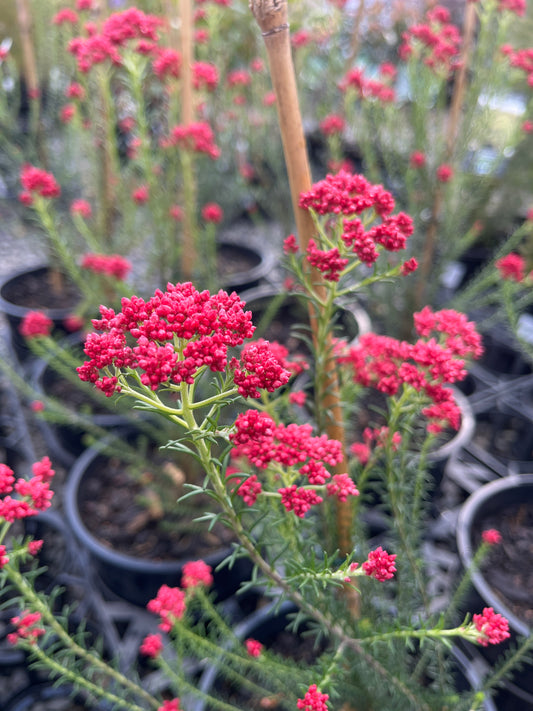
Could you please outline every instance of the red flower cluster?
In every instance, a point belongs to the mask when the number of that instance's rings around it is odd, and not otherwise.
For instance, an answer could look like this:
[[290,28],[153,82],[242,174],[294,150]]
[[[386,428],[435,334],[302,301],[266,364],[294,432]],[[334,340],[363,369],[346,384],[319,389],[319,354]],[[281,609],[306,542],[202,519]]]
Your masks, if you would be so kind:
[[77,214],[86,219],[90,218],[92,213],[92,209],[90,203],[83,199],[77,199],[72,202],[70,207],[70,211],[73,216]]
[[[311,190],[300,195],[299,207],[310,210],[320,215],[328,215],[341,216],[343,230],[341,237],[344,249],[353,252],[361,262],[369,266],[375,263],[380,254],[380,248],[395,252],[404,249],[408,238],[413,233],[413,221],[408,215],[402,212],[392,215],[395,204],[393,196],[380,185],[373,185],[362,176],[341,170],[337,175],[328,174],[325,179],[314,184]],[[326,251],[319,250],[312,239],[307,247],[307,258],[310,263],[324,273],[326,279],[337,281],[348,262],[338,248],[333,248]],[[380,222],[374,221],[367,231],[359,216],[369,210]],[[285,242],[284,248],[287,253],[296,253],[299,248],[292,234]],[[413,270],[406,267],[405,274]]]
[[495,263],[495,265],[503,279],[521,282],[525,279],[525,269],[526,263],[524,258],[520,255],[516,253],[509,253],[509,254],[499,259]]
[[218,85],[219,79],[218,69],[215,65],[205,62],[195,62],[193,65],[193,82],[196,89],[206,88],[209,91],[214,91]]
[[25,204],[32,204],[35,193],[45,198],[56,198],[60,196],[61,192],[60,187],[52,174],[45,171],[34,166],[26,164],[22,168],[20,176],[21,183],[25,191],[19,195],[19,199]]
[[153,53],[158,51],[155,44],[158,40],[158,30],[163,23],[162,19],[154,15],[146,14],[136,8],[130,8],[122,12],[112,14],[105,20],[99,33],[95,32],[90,33],[88,37],[77,37],[70,41],[68,49],[76,58],[79,71],[86,74],[95,65],[108,60],[117,65],[121,64],[121,57],[118,49],[135,40],[138,44],[136,50],[143,53]]
[[[358,495],[355,485],[347,474],[339,474],[332,477],[325,465],[334,466],[342,461],[342,448],[339,441],[328,439],[325,435],[313,437],[311,425],[283,424],[277,425],[269,415],[255,410],[250,410],[238,416],[235,423],[236,431],[229,436],[234,448],[232,454],[234,458],[244,457],[260,469],[266,469],[272,461],[287,467],[298,466],[298,472],[312,486],[325,486],[327,494],[344,502],[349,495]],[[315,490],[293,484],[278,490],[285,508],[300,517],[304,516],[311,506],[323,502]],[[258,496],[263,490],[256,474],[252,474],[237,488],[237,493],[250,506],[254,504]]]
[[46,633],[44,628],[37,626],[41,619],[41,613],[37,612],[32,612],[25,610],[18,616],[11,618],[11,623],[16,627],[16,631],[7,635],[7,639],[10,644],[15,645],[20,641],[23,640],[31,644],[35,644],[38,638]]
[[19,327],[20,334],[25,338],[30,339],[38,337],[46,337],[50,335],[53,326],[53,322],[45,313],[38,311],[29,311],[24,317]]
[[203,219],[207,222],[211,222],[215,224],[219,224],[223,218],[223,211],[221,207],[216,203],[207,203],[202,209],[201,213]]
[[248,71],[243,69],[239,69],[228,72],[226,79],[227,86],[231,88],[239,86],[243,87],[248,86],[251,82],[251,77]]
[[109,255],[88,253],[83,256],[81,264],[82,268],[89,270],[95,273],[108,275],[120,280],[124,280],[130,271],[132,266],[128,260],[119,255]]
[[303,699],[298,699],[297,704],[297,708],[304,711],[328,711],[327,706],[327,701],[330,695],[321,693],[318,689],[316,684],[312,684],[308,689]]
[[148,602],[147,607],[149,611],[159,615],[161,619],[159,627],[163,632],[170,632],[175,622],[183,617],[186,608],[184,591],[179,588],[166,585],[162,585],[159,590],[156,597]]
[[422,311],[414,315],[415,328],[421,338],[414,344],[392,338],[371,333],[362,335],[358,344],[339,356],[339,362],[351,365],[354,381],[366,387],[370,386],[390,395],[395,395],[403,384],[408,385],[425,394],[433,404],[422,411],[431,421],[428,431],[439,432],[445,422],[455,429],[459,428],[459,411],[454,401],[452,392],[446,385],[462,380],[466,374],[464,358],[478,358],[482,353],[481,339],[472,322],[468,322],[465,315],[452,310],[432,311],[426,306]]
[[270,393],[284,385],[289,381],[291,374],[276,355],[268,341],[261,340],[246,345],[242,351],[240,361],[235,358],[231,361],[230,366],[234,371],[233,378],[240,394],[244,397],[260,398],[260,389],[265,389]]
[[202,586],[209,587],[213,584],[212,568],[202,560],[190,561],[184,564],[182,572],[182,577],[181,584],[184,589]]
[[314,240],[310,239],[308,244],[307,253],[307,259],[309,263],[323,274],[325,280],[338,282],[341,274],[349,263],[349,259],[341,257],[338,248],[333,248],[326,251],[318,249]]
[[247,653],[252,657],[256,658],[260,656],[263,649],[263,644],[256,640],[251,638],[245,639],[245,645]]
[[181,63],[182,61],[181,54],[177,51],[167,47],[158,47],[156,51],[156,56],[151,64],[155,75],[161,79],[163,79],[167,76],[171,76],[177,79],[180,75]]
[[[11,524],[16,520],[36,515],[39,511],[43,511],[50,507],[53,493],[50,489],[50,482],[55,473],[48,457],[44,457],[41,461],[34,464],[32,468],[33,475],[30,480],[21,478],[15,480],[13,472],[6,464],[0,464],[0,497],[0,519]],[[12,496],[13,492],[19,495],[16,499]]]
[[396,554],[389,554],[379,546],[378,548],[368,554],[368,559],[362,564],[362,568],[365,574],[376,579],[381,582],[393,578],[396,571],[395,564]]
[[394,102],[396,98],[396,94],[394,90],[388,82],[394,77],[386,67],[385,73],[382,73],[384,80],[370,79],[365,78],[363,70],[357,68],[353,68],[346,73],[339,85],[341,91],[346,92],[349,88],[353,88],[361,99],[376,99],[385,103],[390,103]]
[[325,136],[329,136],[342,133],[345,127],[345,121],[343,117],[336,114],[330,114],[323,119],[319,124],[319,128]]
[[214,160],[220,156],[220,150],[214,141],[214,136],[211,127],[205,122],[198,122],[187,125],[177,125],[171,131],[169,145],[174,145],[189,150],[200,153],[204,153]]
[[163,643],[160,634],[150,634],[145,637],[139,649],[140,653],[144,655],[153,658],[157,658],[161,652],[163,648]]
[[491,546],[499,544],[502,540],[501,534],[498,530],[494,529],[487,529],[482,532],[482,538],[483,542]]
[[481,614],[474,614],[473,621],[476,629],[481,633],[477,640],[480,645],[487,646],[490,644],[497,644],[510,637],[509,626],[508,621],[502,615],[495,613],[492,607],[484,608]]
[[[155,390],[166,381],[191,383],[200,368],[207,367],[214,372],[221,372],[227,367],[227,348],[242,345],[253,333],[252,314],[243,310],[244,304],[236,293],[228,294],[222,290],[212,296],[208,291],[198,292],[191,283],[168,285],[166,293],[159,290],[147,301],[135,296],[122,299],[122,309],[118,314],[104,306],[100,308],[102,319],[93,321],[94,328],[103,333],[90,333],[86,338],[85,353],[90,359],[77,369],[80,379],[91,382],[109,396],[120,388],[117,384],[117,377],[102,374],[112,368],[139,369],[141,383]],[[180,339],[179,354],[173,344],[175,338]],[[132,338],[135,345],[129,345]]]
[[450,13],[445,7],[437,6],[426,13],[426,23],[411,26],[403,35],[403,43],[399,49],[399,56],[405,60],[412,56],[421,57],[425,65],[437,71],[448,72],[457,67],[458,63],[461,40],[460,30],[454,25],[450,23]]

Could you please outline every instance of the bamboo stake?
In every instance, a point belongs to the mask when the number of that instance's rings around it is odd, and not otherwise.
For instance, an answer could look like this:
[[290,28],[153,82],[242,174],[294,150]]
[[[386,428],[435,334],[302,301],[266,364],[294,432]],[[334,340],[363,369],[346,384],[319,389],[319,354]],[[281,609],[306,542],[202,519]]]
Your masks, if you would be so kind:
[[[194,59],[193,24],[192,4],[190,0],[179,0],[180,15],[181,53],[182,58],[181,81],[182,98],[181,103],[181,120],[184,125],[190,125],[194,119],[192,66]],[[195,228],[195,217],[194,212],[196,208],[195,191],[195,180],[193,162],[187,155],[182,163],[184,187],[184,204],[182,258],[182,275],[185,280],[192,280],[196,261]]]
[[[250,8],[262,32],[267,52],[271,77],[276,99],[278,115],[296,225],[300,247],[304,252],[314,233],[314,226],[310,213],[298,206],[300,193],[310,190],[312,182],[298,98],[295,75],[291,52],[287,0],[250,0]],[[345,439],[338,381],[333,359],[329,359],[325,382],[322,389],[322,411],[332,413],[325,430],[327,435],[342,442],[344,448]],[[337,512],[337,542],[340,550],[345,556],[354,549],[351,541],[352,509],[348,502],[338,503]],[[317,339],[317,328],[316,317],[311,313],[311,326],[315,343]],[[345,454],[343,462],[336,468],[336,473],[345,473],[348,468]],[[321,274],[313,272],[313,278],[319,289],[323,289]]]
[[[455,80],[448,121],[446,139],[445,162],[449,161],[453,154],[455,142],[459,128],[461,112],[467,87],[467,75],[470,64],[476,21],[476,7],[474,3],[467,3],[463,27],[463,42],[460,65]],[[439,218],[443,200],[443,187],[439,184],[436,191],[432,208],[431,219],[428,229],[418,276],[415,303],[415,310],[422,308],[424,299],[425,287],[428,281],[436,250]]]

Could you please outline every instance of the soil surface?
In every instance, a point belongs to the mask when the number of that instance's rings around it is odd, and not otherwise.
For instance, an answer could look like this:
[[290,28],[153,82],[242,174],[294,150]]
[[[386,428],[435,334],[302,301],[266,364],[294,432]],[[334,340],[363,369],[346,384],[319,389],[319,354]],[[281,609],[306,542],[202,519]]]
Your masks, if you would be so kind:
[[482,566],[482,572],[487,582],[491,586],[513,614],[529,626],[533,626],[533,501],[506,505],[480,522],[479,531],[494,528],[502,534],[502,542],[492,547]]
[[53,309],[70,308],[74,309],[80,298],[79,290],[67,280],[62,280],[60,289],[54,288],[51,273],[47,268],[24,274],[7,283],[2,290],[2,296],[8,301],[16,305],[32,309]]
[[231,537],[229,530],[221,526],[208,531],[204,523],[194,524],[191,519],[199,516],[210,506],[208,501],[202,509],[200,497],[189,499],[195,509],[190,505],[175,503],[186,490],[183,485],[186,477],[173,461],[159,461],[157,466],[132,473],[132,467],[118,458],[98,457],[91,469],[91,476],[86,477],[81,488],[80,511],[83,522],[100,543],[115,551],[138,558],[147,558],[153,561],[176,560],[183,558],[201,558],[230,543]]

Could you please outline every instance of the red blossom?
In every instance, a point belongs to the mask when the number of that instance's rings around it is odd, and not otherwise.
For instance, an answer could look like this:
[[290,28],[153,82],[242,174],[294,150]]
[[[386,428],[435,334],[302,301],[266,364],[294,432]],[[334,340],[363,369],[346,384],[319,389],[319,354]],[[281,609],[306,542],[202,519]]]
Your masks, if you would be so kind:
[[243,69],[238,69],[232,71],[228,73],[226,80],[228,87],[232,88],[240,86],[241,87],[248,86],[251,82],[251,77],[248,71]]
[[[238,346],[251,337],[255,328],[251,321],[252,313],[243,309],[244,305],[236,293],[228,294],[222,290],[212,296],[208,291],[198,292],[191,283],[168,285],[166,293],[158,290],[147,302],[135,296],[122,299],[122,311],[117,314],[111,309],[101,306],[102,319],[93,321],[94,327],[103,333],[89,333],[85,343],[85,352],[89,359],[77,369],[80,379],[94,383],[108,395],[117,390],[117,376],[102,375],[101,371],[109,367],[139,369],[141,381],[153,389],[167,380],[192,383],[198,370],[204,366],[215,372],[221,372],[227,367],[227,348]],[[179,358],[172,345],[175,337],[188,341]],[[128,346],[126,334],[134,339],[134,343]]]
[[182,60],[181,55],[178,51],[166,47],[164,48],[158,48],[156,55],[152,62],[152,67],[154,72],[159,79],[163,79],[168,76],[178,78],[180,75],[181,64]]
[[244,397],[260,398],[261,394],[260,390],[264,389],[271,392],[283,386],[289,381],[291,374],[280,361],[268,341],[261,340],[246,345],[243,349],[239,361],[233,359],[231,365],[234,370],[233,378],[240,394]]
[[345,128],[345,122],[344,118],[336,114],[330,114],[323,119],[319,124],[319,128],[325,136],[329,136],[342,133]]
[[197,61],[193,65],[193,79],[194,87],[197,89],[205,88],[209,91],[213,91],[217,88],[219,80],[219,76],[217,67],[210,63]]
[[331,482],[326,485],[327,494],[330,496],[336,496],[340,502],[345,502],[349,496],[358,496],[359,492],[353,481],[348,474],[335,474],[333,477]]
[[501,533],[495,529],[487,529],[482,532],[482,538],[483,542],[491,546],[496,545],[500,543],[502,539]]
[[209,587],[213,584],[212,568],[202,560],[190,561],[183,565],[181,584],[183,588],[192,588],[200,586]]
[[157,658],[161,652],[163,648],[163,643],[160,634],[148,634],[144,639],[139,649],[140,653],[146,656],[153,658]]
[[28,542],[28,553],[33,556],[35,556],[39,553],[42,548],[44,541],[42,540],[32,540]]
[[83,199],[76,199],[71,203],[70,210],[71,214],[75,215],[77,214],[86,219],[90,218],[92,213],[92,209],[90,203]]
[[417,259],[413,257],[403,263],[400,269],[401,276],[405,276],[415,271],[418,267]]
[[349,259],[345,258],[341,258],[338,248],[333,248],[327,251],[320,250],[313,239],[309,239],[306,258],[309,263],[323,274],[325,280],[337,282],[340,278],[341,273],[349,263]]
[[59,119],[62,123],[66,124],[70,123],[76,112],[76,107],[72,104],[68,104],[61,108]]
[[6,565],[7,565],[9,561],[9,557],[7,554],[6,546],[4,545],[0,545],[0,570]]
[[306,393],[303,391],[291,391],[289,394],[289,402],[302,408],[305,404],[307,397]]
[[24,317],[19,327],[20,334],[25,338],[30,339],[38,337],[46,337],[50,335],[53,325],[53,321],[44,313],[40,311],[29,311]]
[[297,704],[297,708],[304,711],[328,711],[327,706],[327,701],[330,695],[321,693],[318,689],[316,684],[309,685],[309,687],[303,699],[298,699]]
[[410,163],[411,167],[416,168],[423,168],[426,164],[426,158],[425,154],[421,151],[414,151],[410,157]]
[[300,29],[292,34],[291,39],[291,43],[292,47],[296,49],[301,48],[307,45],[312,41],[312,37],[308,31],[304,29]]
[[69,8],[64,8],[55,14],[52,19],[52,23],[57,25],[68,24],[77,24],[79,20],[77,13],[73,10]]
[[492,607],[485,607],[481,614],[476,614],[472,617],[476,629],[481,633],[477,640],[480,645],[487,646],[490,644],[498,644],[510,637],[509,626],[507,619],[494,611]]
[[249,656],[257,658],[261,655],[263,648],[263,644],[256,640],[251,638],[245,639],[245,644],[246,650]]
[[258,480],[257,475],[253,474],[244,481],[238,488],[236,493],[243,498],[244,502],[249,506],[252,506],[256,501],[258,496],[262,491],[262,485]]
[[45,198],[56,198],[60,196],[61,190],[53,175],[43,170],[31,165],[26,164],[22,168],[20,176],[21,184],[27,193],[40,195]]
[[395,563],[396,555],[394,554],[389,554],[379,546],[378,548],[368,554],[368,559],[362,564],[362,568],[365,574],[376,579],[381,582],[393,578],[396,571]]
[[178,125],[173,128],[171,132],[171,144],[189,150],[200,153],[204,153],[212,159],[217,159],[220,154],[220,150],[216,145],[214,141],[214,136],[211,127],[206,122],[199,122],[186,125]]
[[219,224],[223,218],[223,211],[221,207],[216,203],[207,203],[202,209],[201,213],[203,218],[206,222],[210,222],[215,224]]
[[512,281],[521,282],[525,279],[525,273],[526,261],[522,256],[516,253],[509,253],[509,254],[499,259],[495,263],[495,265],[503,279]]
[[14,645],[23,640],[31,644],[35,644],[38,638],[46,633],[42,627],[37,626],[41,619],[41,613],[37,612],[32,612],[25,610],[21,615],[11,618],[11,623],[16,627],[16,631],[7,635],[8,642]]
[[83,256],[81,264],[82,268],[97,274],[102,274],[110,276],[120,280],[125,280],[132,267],[131,262],[120,255],[109,255],[88,253]]
[[281,502],[288,512],[293,511],[297,517],[303,518],[313,505],[320,504],[323,500],[314,490],[300,487],[294,484],[288,487],[278,489],[278,493],[281,494]]
[[183,617],[186,608],[185,603],[185,592],[179,588],[166,585],[162,585],[159,590],[156,597],[148,602],[147,609],[159,615],[161,619],[159,626],[162,631],[166,632],[170,632],[175,622]]
[[140,205],[144,204],[148,201],[149,197],[149,191],[148,186],[144,185],[139,187],[132,192],[132,198],[136,203]]
[[453,178],[454,172],[452,167],[447,164],[443,164],[437,168],[436,175],[437,178],[440,182],[445,183],[449,182]]
[[179,698],[175,698],[171,700],[164,700],[162,706],[158,707],[157,711],[181,711]]
[[293,253],[297,253],[299,249],[298,243],[294,234],[291,234],[284,240],[283,247],[285,253],[288,254]]
[[7,494],[12,491],[15,480],[14,472],[6,464],[0,463],[0,495]]

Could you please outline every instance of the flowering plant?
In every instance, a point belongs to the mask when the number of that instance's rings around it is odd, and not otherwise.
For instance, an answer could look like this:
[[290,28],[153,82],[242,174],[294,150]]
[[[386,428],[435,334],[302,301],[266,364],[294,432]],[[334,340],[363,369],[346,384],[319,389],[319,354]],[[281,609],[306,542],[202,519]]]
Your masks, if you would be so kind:
[[[245,556],[252,561],[254,573],[243,589],[258,585],[279,604],[286,597],[296,605],[295,629],[305,623],[327,641],[306,669],[281,662],[256,639],[236,640],[228,620],[208,592],[213,572],[202,560],[185,565],[180,588],[163,585],[147,609],[159,618],[159,631],[148,634],[139,651],[164,673],[168,686],[168,698],[157,698],[68,632],[68,620],[54,613],[45,597],[33,589],[19,567],[39,544],[7,536],[13,522],[49,505],[51,471],[25,483],[4,466],[1,481],[2,553],[1,580],[10,586],[21,612],[12,619],[16,630],[10,637],[60,680],[93,697],[126,709],[185,710],[201,693],[186,672],[183,658],[212,656],[219,670],[237,687],[279,703],[281,708],[326,709],[368,699],[394,708],[427,709],[458,701],[443,665],[439,674],[431,660],[446,658],[448,641],[455,638],[483,645],[496,644],[509,638],[508,622],[491,608],[457,620],[460,594],[445,611],[432,611],[426,592],[426,565],[418,552],[425,520],[426,476],[415,475],[413,488],[405,485],[415,469],[424,471],[424,458],[405,450],[401,415],[426,412],[430,434],[446,421],[455,427],[457,416],[447,385],[464,376],[464,359],[480,355],[480,340],[472,324],[456,312],[425,309],[414,317],[422,340],[412,345],[371,335],[349,350],[331,336],[332,310],[336,301],[354,290],[346,284],[362,266],[362,257],[375,250],[376,272],[361,279],[408,278],[414,264],[380,268],[383,250],[402,251],[409,234],[409,217],[394,213],[393,196],[359,176],[341,172],[300,197],[302,205],[314,215],[317,227],[316,239],[303,251],[289,238],[286,243],[302,295],[318,323],[312,361],[314,394],[320,407],[333,383],[331,367],[350,370],[358,382],[397,397],[378,442],[384,459],[369,453],[373,474],[380,473],[391,516],[383,536],[376,543],[364,524],[362,493],[367,473],[349,465],[341,441],[328,435],[332,412],[323,411],[315,426],[279,420],[277,391],[287,385],[295,368],[283,350],[262,339],[254,342],[252,316],[236,293],[199,291],[190,283],[169,284],[150,298],[122,298],[120,311],[103,306],[85,343],[86,362],[78,368],[79,378],[92,383],[109,397],[134,398],[137,407],[164,417],[174,425],[177,435],[166,446],[195,455],[205,472],[204,483],[190,487],[187,497],[208,494],[211,505],[202,515],[206,523],[229,526],[236,543],[226,566]],[[239,708],[221,699],[217,690],[205,699],[215,708]],[[239,411],[230,424],[225,424],[224,411],[238,403]],[[467,695],[468,708],[479,708],[484,695]],[[486,535],[477,560],[499,535]],[[485,685],[490,689],[500,679],[497,672]],[[165,650],[173,648],[177,656],[172,661]],[[395,614],[383,614],[393,604]]]

